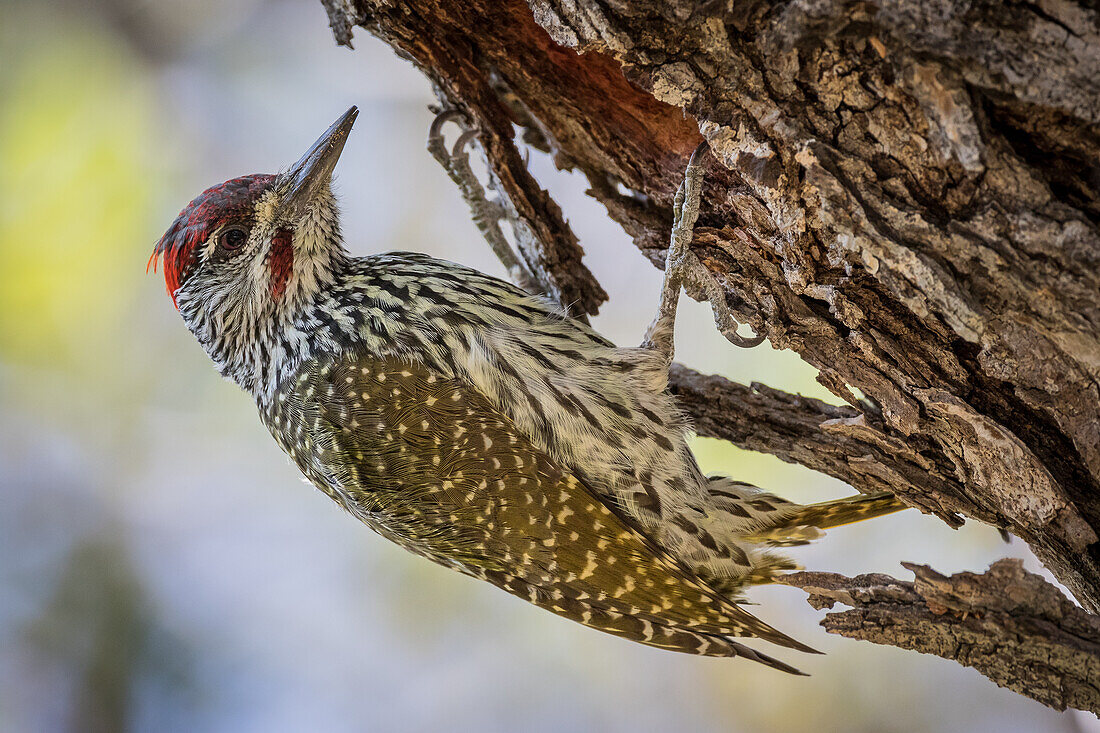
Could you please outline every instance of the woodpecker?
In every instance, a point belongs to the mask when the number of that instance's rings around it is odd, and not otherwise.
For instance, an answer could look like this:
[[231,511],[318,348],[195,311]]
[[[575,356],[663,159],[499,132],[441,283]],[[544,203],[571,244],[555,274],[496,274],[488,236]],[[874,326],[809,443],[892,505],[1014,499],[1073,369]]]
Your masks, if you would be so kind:
[[815,651],[758,619],[739,605],[748,586],[769,581],[795,564],[769,548],[807,543],[828,528],[903,508],[889,494],[861,495],[814,505],[797,504],[728,477],[703,475],[687,444],[688,422],[666,389],[676,302],[689,268],[691,231],[698,209],[701,174],[694,155],[679,193],[659,313],[640,348],[618,347],[547,300],[468,267],[406,251],[353,258],[344,247],[331,178],[358,111],[352,106],[288,170],[276,175],[247,175],[207,189],[184,208],[154,248],[149,265],[161,264],[168,292],[182,318],[221,373],[251,395],[270,434],[313,484],[369,527],[413,553],[490,583],[568,619],[650,646],[701,655],[745,657],[793,674],[799,670],[737,641],[751,636],[804,652]]

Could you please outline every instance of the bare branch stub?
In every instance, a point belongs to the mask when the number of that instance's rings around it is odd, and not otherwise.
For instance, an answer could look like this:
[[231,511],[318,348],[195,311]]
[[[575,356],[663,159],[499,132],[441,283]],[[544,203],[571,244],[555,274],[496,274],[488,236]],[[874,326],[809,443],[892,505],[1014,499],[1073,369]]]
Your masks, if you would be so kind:
[[[1100,197],[1094,194],[1100,148],[1100,24],[1086,3],[1012,4],[798,1],[728,4],[642,0],[625,5],[581,0],[426,0],[398,4],[369,0],[324,0],[335,29],[363,25],[410,59],[484,131],[490,166],[540,244],[526,260],[561,280],[561,297],[590,313],[601,297],[559,212],[527,173],[512,143],[513,123],[527,125],[559,163],[586,173],[595,195],[653,262],[662,263],[674,194],[688,156],[704,134],[720,162],[709,169],[693,248],[724,287],[733,315],[820,369],[822,383],[862,412],[868,399],[882,410],[830,419],[805,432],[829,459],[816,458],[773,429],[741,432],[754,447],[842,476],[858,488],[886,483],[913,503],[949,519],[959,513],[1008,529],[1025,541],[1087,608],[1100,609]],[[697,404],[691,406],[701,426],[722,422]],[[804,419],[804,408],[787,406],[785,415]]]
[[1008,559],[995,562],[985,574],[960,573],[947,577],[923,565],[905,564],[915,575],[915,582],[902,581],[878,573],[849,578],[837,574],[803,572],[787,576],[784,582],[807,591],[809,603],[819,609],[841,604],[851,608],[826,614],[821,626],[831,633],[939,656],[973,668],[1000,685],[1061,711],[1069,707],[1100,714],[1100,618],[1079,608],[1041,577],[1025,571],[1020,560]]

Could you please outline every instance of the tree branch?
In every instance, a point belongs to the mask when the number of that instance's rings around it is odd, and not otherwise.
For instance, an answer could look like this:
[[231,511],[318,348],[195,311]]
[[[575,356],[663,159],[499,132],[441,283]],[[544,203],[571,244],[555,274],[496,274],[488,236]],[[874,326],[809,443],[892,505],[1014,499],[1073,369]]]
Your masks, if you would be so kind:
[[940,656],[975,669],[999,685],[1059,710],[1069,707],[1100,713],[1100,618],[1081,610],[1041,577],[1024,570],[1020,559],[997,560],[985,574],[961,573],[947,577],[924,565],[903,564],[915,574],[915,582],[901,581],[880,573],[850,578],[831,573],[802,572],[787,576],[781,581],[809,592],[808,602],[817,609],[832,608],[837,602],[852,608],[827,614],[821,624],[830,633]]

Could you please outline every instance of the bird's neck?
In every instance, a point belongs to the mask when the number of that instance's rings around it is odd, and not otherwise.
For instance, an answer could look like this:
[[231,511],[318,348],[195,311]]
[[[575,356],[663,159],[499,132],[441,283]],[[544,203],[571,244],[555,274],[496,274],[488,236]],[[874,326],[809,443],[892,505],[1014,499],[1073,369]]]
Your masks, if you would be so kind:
[[324,247],[296,247],[291,272],[281,292],[275,293],[265,284],[226,295],[223,303],[214,308],[180,309],[187,324],[223,376],[237,384],[262,404],[269,400],[282,380],[294,373],[300,364],[311,357],[314,351],[327,346],[316,341],[316,323],[330,292],[344,280],[351,260],[340,242],[330,242]]

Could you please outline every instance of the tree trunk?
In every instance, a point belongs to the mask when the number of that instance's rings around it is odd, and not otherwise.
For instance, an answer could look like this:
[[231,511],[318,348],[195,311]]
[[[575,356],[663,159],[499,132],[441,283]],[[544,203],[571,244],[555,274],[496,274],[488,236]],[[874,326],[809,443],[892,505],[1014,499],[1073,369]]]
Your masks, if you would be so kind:
[[582,253],[558,209],[527,171],[513,140],[516,125],[530,145],[552,152],[559,167],[583,171],[595,195],[655,265],[663,266],[674,195],[691,152],[705,136],[712,152],[693,249],[724,286],[730,309],[778,348],[791,348],[820,371],[820,382],[852,407],[834,407],[757,385],[746,387],[676,367],[672,386],[694,416],[698,430],[839,477],[861,491],[888,490],[955,525],[964,516],[1008,530],[1023,539],[1087,610],[1100,610],[1100,24],[1093,2],[1062,0],[1010,3],[967,0],[670,0],[418,0],[324,0],[337,41],[349,45],[356,24],[383,39],[430,76],[445,106],[459,110],[479,130],[495,189],[517,228],[519,253],[542,286],[581,315],[594,312],[606,296],[581,261]]

